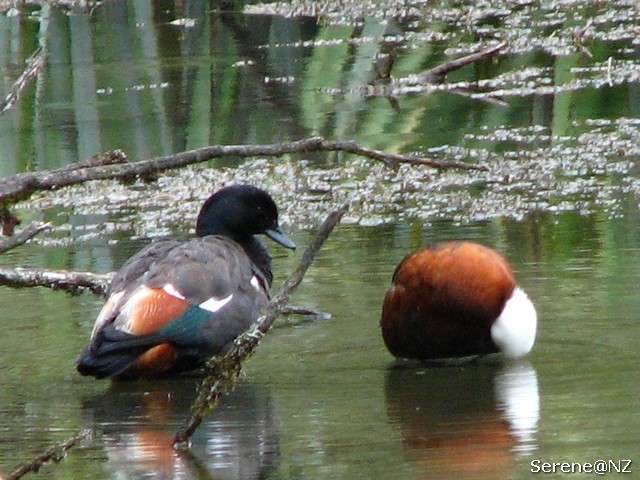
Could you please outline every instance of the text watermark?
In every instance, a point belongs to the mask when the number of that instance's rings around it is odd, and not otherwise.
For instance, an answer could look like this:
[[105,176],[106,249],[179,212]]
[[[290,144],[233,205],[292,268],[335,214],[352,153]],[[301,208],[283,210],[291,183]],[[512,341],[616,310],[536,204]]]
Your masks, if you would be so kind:
[[566,461],[560,462],[556,462],[544,461],[540,459],[535,459],[530,462],[530,469],[531,473],[583,473],[601,475],[616,473],[623,474],[632,473],[632,459],[596,459],[592,461],[578,462],[570,462]]

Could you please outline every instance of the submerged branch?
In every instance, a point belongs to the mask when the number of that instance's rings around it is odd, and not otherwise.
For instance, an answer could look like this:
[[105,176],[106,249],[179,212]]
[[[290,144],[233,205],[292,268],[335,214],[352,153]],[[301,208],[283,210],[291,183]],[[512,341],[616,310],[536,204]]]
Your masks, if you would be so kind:
[[395,167],[402,163],[432,167],[432,168],[441,169],[453,168],[471,170],[487,170],[486,166],[469,164],[461,162],[442,162],[423,158],[415,156],[411,156],[389,153],[382,151],[363,147],[353,141],[334,141],[322,140],[322,150],[342,151],[381,161],[390,166]]
[[203,380],[199,388],[197,397],[192,407],[192,413],[182,429],[177,432],[173,441],[175,446],[181,446],[185,445],[201,423],[207,413],[215,407],[221,395],[233,388],[242,370],[242,364],[254,351],[259,344],[262,338],[269,330],[277,317],[281,314],[294,290],[298,287],[320,248],[347,211],[347,206],[342,208],[330,214],[319,229],[311,244],[306,249],[298,266],[283,285],[280,291],[268,304],[263,314],[248,331],[237,338],[229,351],[222,356],[212,358],[207,365],[207,375]]
[[0,103],[0,113],[3,113],[11,108],[15,105],[24,89],[31,79],[35,78],[45,65],[45,55],[43,49],[38,49],[27,61],[27,67],[13,84],[10,91]]
[[439,65],[418,75],[418,83],[439,83],[448,73],[462,68],[472,63],[490,58],[495,55],[507,45],[506,41],[486,48],[465,56]]
[[322,320],[327,320],[332,318],[330,313],[312,309],[308,307],[291,305],[286,305],[281,312],[282,315],[294,315],[307,316],[315,318]]
[[33,459],[32,461],[19,466],[8,475],[5,480],[16,480],[31,472],[37,473],[43,465],[51,461],[58,463],[65,457],[67,451],[77,445],[89,436],[91,431],[87,429],[80,432],[80,433],[60,444],[56,444],[48,449],[42,454]]
[[216,145],[156,158],[134,162],[120,162],[109,164],[74,164],[62,169],[47,171],[21,173],[0,182],[0,205],[5,205],[29,198],[34,192],[52,190],[93,180],[119,179],[128,181],[137,177],[147,178],[164,171],[216,158],[232,156],[238,157],[279,156],[286,154],[319,151],[341,151],[366,157],[395,166],[401,163],[427,166],[440,169],[454,168],[476,170],[487,170],[484,166],[467,164],[459,162],[439,162],[418,157],[388,153],[363,147],[353,141],[328,141],[318,136],[287,143],[252,145]]
[[11,249],[23,244],[42,231],[50,229],[51,225],[47,223],[34,222],[16,234],[0,241],[0,254],[1,254]]

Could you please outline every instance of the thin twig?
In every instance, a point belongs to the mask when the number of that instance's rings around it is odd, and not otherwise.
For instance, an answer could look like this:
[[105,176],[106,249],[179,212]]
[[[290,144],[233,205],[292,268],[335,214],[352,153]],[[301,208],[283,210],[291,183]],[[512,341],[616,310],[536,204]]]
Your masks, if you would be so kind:
[[490,58],[495,55],[507,45],[507,42],[502,42],[497,45],[486,48],[465,56],[439,65],[416,76],[419,80],[415,83],[439,83],[446,75],[452,71],[460,69],[472,63]]
[[401,163],[405,163],[415,165],[426,166],[438,169],[444,169],[451,168],[487,171],[487,166],[469,164],[461,162],[441,162],[427,159],[416,156],[411,156],[389,153],[378,150],[363,147],[353,141],[334,141],[322,140],[322,150],[341,151],[379,160],[390,166],[396,166]]
[[450,90],[446,90],[450,93],[454,94],[468,98],[472,98],[492,105],[496,105],[502,107],[508,107],[509,103],[505,101],[498,97],[473,97],[474,93],[471,89],[467,90],[461,89],[454,89]]
[[63,169],[48,171],[21,173],[0,182],[0,205],[5,205],[29,198],[36,191],[52,190],[93,180],[117,179],[128,180],[138,177],[147,177],[163,171],[209,160],[215,158],[233,156],[237,157],[278,156],[286,154],[319,151],[342,151],[359,155],[384,162],[389,165],[404,163],[427,166],[440,169],[454,168],[473,170],[486,170],[486,167],[458,162],[439,162],[412,156],[388,153],[363,147],[352,141],[328,141],[318,136],[287,143],[252,145],[216,145],[156,158],[136,162],[89,166],[72,165]]
[[24,89],[31,79],[35,78],[45,65],[45,55],[43,50],[40,47],[27,61],[27,67],[14,83],[10,91],[2,102],[0,102],[0,113],[3,113],[13,107],[19,99],[21,93]]
[[593,59],[593,55],[586,45],[584,43],[584,38],[586,33],[591,27],[593,23],[593,18],[590,18],[584,27],[577,29],[574,33],[574,39],[577,49],[586,55],[591,59]]
[[33,222],[28,226],[17,233],[17,234],[0,241],[0,254],[1,254],[24,243],[42,231],[50,229],[51,225],[47,223]]
[[43,465],[51,461],[58,463],[65,457],[67,451],[77,445],[90,435],[92,431],[85,429],[75,436],[60,444],[56,444],[48,449],[42,454],[38,456],[31,461],[21,465],[12,471],[6,478],[6,480],[15,480],[20,478],[30,472],[38,472]]
[[321,226],[312,242],[307,248],[298,266],[283,285],[280,291],[270,302],[261,316],[248,331],[238,337],[229,351],[222,356],[212,358],[207,365],[207,375],[203,380],[199,388],[197,397],[192,406],[192,413],[183,427],[175,434],[173,442],[177,448],[185,445],[201,423],[207,413],[215,407],[221,395],[233,388],[242,370],[242,364],[254,351],[275,320],[287,304],[289,297],[301,282],[314,257],[347,210],[346,204],[340,209],[331,213]]

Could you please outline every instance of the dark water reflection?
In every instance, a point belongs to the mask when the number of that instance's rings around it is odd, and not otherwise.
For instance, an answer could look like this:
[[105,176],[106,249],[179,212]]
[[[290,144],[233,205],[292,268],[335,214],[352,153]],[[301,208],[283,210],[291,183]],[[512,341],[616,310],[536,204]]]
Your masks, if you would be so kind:
[[419,369],[397,366],[388,370],[385,383],[385,398],[389,418],[400,430],[407,457],[424,471],[424,478],[466,478],[497,479],[513,477],[517,456],[533,454],[537,448],[536,436],[540,411],[540,401],[536,371],[529,362],[502,364],[471,364],[464,366],[445,366]]
[[95,425],[108,461],[106,467],[113,475],[128,478],[185,479],[195,478],[254,479],[266,478],[279,465],[279,423],[275,414],[269,387],[243,381],[233,393],[225,397],[220,408],[207,418],[192,439],[189,451],[176,451],[172,445],[173,434],[188,415],[196,393],[197,379],[187,379],[147,382],[117,382],[104,392],[82,401],[82,415],[87,425]]

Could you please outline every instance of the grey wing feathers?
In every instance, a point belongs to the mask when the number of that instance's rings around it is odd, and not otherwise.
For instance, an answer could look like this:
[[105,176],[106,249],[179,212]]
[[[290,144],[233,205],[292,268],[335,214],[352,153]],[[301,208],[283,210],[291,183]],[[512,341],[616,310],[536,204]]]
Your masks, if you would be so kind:
[[92,333],[92,340],[97,338],[97,333],[110,323],[126,332],[129,319],[127,306],[141,285],[151,288],[172,288],[171,292],[176,293],[193,305],[200,305],[212,299],[221,300],[233,295],[220,316],[212,313],[211,329],[216,330],[221,340],[226,336],[220,333],[228,330],[230,335],[238,335],[238,328],[246,328],[268,301],[268,292],[263,287],[267,282],[262,278],[262,283],[253,279],[256,273],[252,263],[238,244],[224,237],[208,236],[184,242],[167,241],[151,244],[132,257],[116,274],[110,288],[110,297],[97,320]]
[[163,288],[168,282],[192,304],[199,304],[208,300],[213,297],[220,299],[236,292],[244,285],[250,286],[253,275],[252,264],[241,248],[234,242],[222,237],[210,236],[192,240],[181,244],[177,247],[169,251],[165,258],[153,264],[144,278],[144,284],[151,288]]
[[224,237],[210,236],[192,240],[172,249],[164,259],[155,263],[145,276],[144,283],[151,288],[164,288],[168,283],[190,303],[200,305],[212,299],[230,299],[220,311],[211,311],[208,321],[203,324],[199,334],[199,343],[205,346],[210,355],[222,351],[231,341],[248,328],[268,302],[268,294],[253,277],[256,274],[252,263],[238,244]]
[[181,244],[180,241],[161,241],[152,243],[135,254],[120,268],[114,277],[110,285],[107,295],[108,296],[128,288],[131,290],[140,284],[140,280],[143,276],[151,267],[156,262],[166,257],[170,251]]

